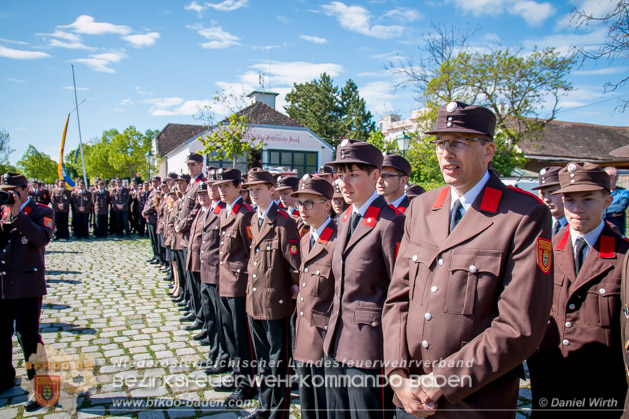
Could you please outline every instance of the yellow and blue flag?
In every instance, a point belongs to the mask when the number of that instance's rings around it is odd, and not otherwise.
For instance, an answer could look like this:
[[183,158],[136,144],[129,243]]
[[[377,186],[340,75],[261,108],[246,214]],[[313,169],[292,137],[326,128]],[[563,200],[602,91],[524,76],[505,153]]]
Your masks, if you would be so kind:
[[64,149],[66,136],[70,115],[68,114],[65,125],[62,138],[61,148],[59,161],[58,166],[58,172],[59,178],[65,182],[65,188],[72,189],[75,185],[74,181],[68,176],[65,169],[64,158]]

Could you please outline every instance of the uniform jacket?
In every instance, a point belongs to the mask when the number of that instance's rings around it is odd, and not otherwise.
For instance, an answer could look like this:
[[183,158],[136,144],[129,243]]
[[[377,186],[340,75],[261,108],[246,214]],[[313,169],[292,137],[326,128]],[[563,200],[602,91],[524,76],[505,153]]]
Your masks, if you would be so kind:
[[157,224],[157,209],[155,205],[155,196],[157,192],[156,190],[152,190],[148,195],[145,201],[142,211],[142,216],[146,218],[148,223],[153,224]]
[[150,194],[150,192],[148,191],[140,190],[139,192],[138,190],[136,212],[140,213],[140,215],[143,211],[147,201]]
[[201,207],[194,220],[190,232],[187,256],[185,269],[192,272],[200,272],[200,267],[201,263],[200,261],[203,227],[207,213],[209,208],[203,212],[203,207]]
[[310,232],[301,238],[301,260],[299,284],[299,292],[296,303],[296,330],[293,356],[295,360],[305,362],[317,362],[323,358],[323,342],[328,326],[334,294],[334,275],[332,271],[332,258],[337,238],[337,225],[331,220],[323,231],[318,240],[314,242],[312,249],[310,249]]
[[171,248],[174,250],[183,250],[184,247],[182,242],[184,237],[176,231],[176,224],[179,219],[179,215],[182,209],[183,205],[183,201],[176,201],[173,206],[170,212],[169,217],[168,226],[169,234],[171,237]]
[[[449,234],[451,195],[449,186],[427,192],[413,199],[407,211],[403,239],[384,311],[385,357],[387,374],[399,367],[412,374],[431,373],[445,377],[469,377],[462,386],[452,383],[441,387],[445,395],[437,401],[439,408],[456,410],[436,413],[433,417],[484,418],[490,413],[478,409],[516,409],[519,378],[523,372],[522,362],[534,352],[543,337],[552,302],[553,281],[550,213],[545,205],[533,195],[504,185],[493,171],[487,183],[454,230]],[[513,411],[493,411],[491,418],[513,417]]]
[[[534,398],[567,396],[572,397],[614,397],[618,400],[616,408],[622,406],[627,390],[627,384],[623,371],[623,356],[617,345],[621,341],[620,324],[622,314],[620,294],[622,265],[625,256],[629,250],[629,244],[606,223],[597,241],[588,253],[579,274],[575,275],[573,248],[568,227],[553,237],[555,263],[554,268],[554,289],[552,310],[546,333],[539,349],[529,361],[533,394]],[[584,367],[593,360],[596,366]]]
[[94,206],[94,213],[97,215],[108,215],[110,199],[109,191],[103,189],[102,193],[98,189],[92,192],[92,198]]
[[36,297],[46,295],[45,270],[45,247],[49,242],[54,231],[54,211],[44,204],[37,204],[31,199],[14,220],[10,223],[10,208],[2,206],[2,224],[0,224],[0,246],[2,250],[0,254],[0,299],[12,299]]
[[168,211],[167,203],[168,199],[165,195],[160,201],[157,210],[157,219],[156,234],[161,234],[165,236],[165,231],[166,223],[165,221],[167,209]]
[[219,243],[219,284],[218,289],[220,297],[245,297],[248,278],[247,271],[247,266],[251,249],[251,221],[253,214],[251,207],[239,197],[231,210],[226,206],[219,216],[219,227],[221,239]]
[[163,229],[162,233],[164,238],[164,245],[170,247],[168,248],[173,249],[174,239],[175,234],[174,231],[174,220],[173,216],[176,212],[176,204],[171,207],[167,204],[162,207],[163,217],[162,216]]
[[[405,196],[405,197],[401,202],[399,206],[395,208],[399,213],[404,214],[405,214],[406,211],[411,202],[410,198],[407,197],[409,196]],[[392,206],[392,204],[389,205]]]
[[[74,212],[83,213],[90,213],[93,205],[91,192],[87,190],[79,190],[77,189],[72,192],[72,204]],[[83,211],[80,210],[81,207],[83,207]]]
[[36,203],[40,203],[47,206],[50,204],[51,200],[50,192],[46,189],[43,188],[36,191],[32,189],[29,193],[30,198],[35,200]]
[[220,218],[222,211],[226,206],[224,202],[218,202],[213,210],[207,210],[203,219],[202,234],[202,239],[200,249],[200,258],[201,262],[200,271],[200,278],[202,283],[218,285],[220,261],[219,255],[220,239]]
[[[113,190],[111,194],[112,207],[114,211],[129,211],[130,199],[131,199],[129,189],[123,186]],[[121,204],[124,208],[120,209],[116,206]]]
[[175,231],[182,236],[181,242],[183,247],[188,247],[189,235],[190,229],[198,211],[200,210],[201,206],[197,199],[197,195],[199,188],[200,181],[206,181],[205,177],[201,174],[195,179],[190,182],[183,198],[181,209],[178,215],[178,218],[175,224]]
[[287,213],[272,202],[267,215],[259,228],[257,210],[251,218],[251,251],[248,266],[248,278],[246,294],[246,311],[254,320],[276,320],[286,318],[292,314],[293,310],[291,285],[298,283],[298,270],[300,265],[299,246],[300,241],[295,222]]
[[350,238],[348,238],[352,209],[352,205],[343,213],[338,229],[338,235],[332,262],[335,284],[333,308],[324,343],[324,352],[336,360],[359,368],[378,369],[382,368],[383,353],[382,312],[395,262],[397,249],[401,240],[403,232],[404,218],[398,215],[390,208],[382,197],[377,197],[371,204]]
[[71,205],[71,193],[69,189],[63,188],[54,188],[51,198],[52,205],[55,212],[61,212],[68,213]]

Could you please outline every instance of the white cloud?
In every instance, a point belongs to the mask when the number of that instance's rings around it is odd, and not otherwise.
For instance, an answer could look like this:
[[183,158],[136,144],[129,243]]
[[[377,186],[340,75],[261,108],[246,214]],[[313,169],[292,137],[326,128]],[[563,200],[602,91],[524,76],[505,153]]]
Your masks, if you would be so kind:
[[290,19],[286,17],[281,15],[277,15],[276,18],[279,21],[283,23],[290,23],[291,21]]
[[11,40],[2,38],[0,38],[0,42],[11,44],[22,45],[28,45],[28,43],[27,42]]
[[[266,62],[256,64],[250,67],[260,71],[267,72],[266,76],[268,77],[270,72],[270,83],[274,86],[291,86],[295,83],[302,83],[311,81],[319,78],[321,74],[325,72],[332,77],[338,76],[343,70],[342,65],[331,63],[312,63],[300,61],[286,62],[273,61],[270,65]],[[240,77],[241,81],[247,84],[255,86],[258,84],[258,71],[248,71]]]
[[91,55],[90,58],[83,58],[74,60],[75,62],[82,63],[86,65],[95,71],[102,72],[111,73],[115,73],[114,69],[109,66],[119,62],[127,56],[120,52],[113,52],[111,53],[107,53]]
[[135,86],[134,88],[136,92],[140,95],[145,96],[152,96],[153,94],[152,92],[143,90],[139,86]]
[[73,33],[67,32],[62,31],[57,29],[54,33],[48,35],[50,36],[68,41],[74,42],[78,42],[81,41],[81,37],[78,35]]
[[185,6],[184,9],[187,10],[191,10],[197,12],[198,15],[201,16],[203,11],[207,8],[206,7],[198,4],[196,1],[192,1],[190,4]]
[[96,22],[93,17],[86,15],[80,15],[71,25],[61,25],[57,28],[67,28],[77,33],[92,35],[114,34],[125,35],[129,34],[131,32],[131,28],[127,26],[114,24],[103,22]]
[[374,81],[361,86],[359,89],[360,96],[365,99],[365,101],[369,108],[374,114],[383,113],[384,109],[391,109],[393,102],[395,99],[395,95],[393,94],[391,82],[383,81]]
[[50,39],[48,43],[49,47],[57,47],[69,49],[88,49],[86,50],[93,49],[93,48],[87,46],[81,42],[73,42],[75,41],[67,42],[56,39]]
[[183,98],[175,97],[169,97],[171,98],[151,99],[144,101],[152,105],[149,110],[149,113],[153,116],[163,116],[186,115],[193,115],[198,114],[200,110],[212,104],[212,100],[184,100]]
[[2,46],[0,46],[0,57],[24,60],[28,59],[32,59],[47,58],[51,56],[46,53],[38,51],[28,51],[20,50],[9,48]]
[[121,106],[128,106],[133,104],[133,101],[131,99],[127,98],[126,98],[122,100],[121,100],[119,104]]
[[152,46],[161,35],[157,32],[149,32],[151,33],[130,35],[122,36],[122,39],[128,42],[133,46],[137,48]]
[[248,0],[225,0],[218,3],[205,3],[206,6],[220,11],[233,11],[238,9],[242,7],[246,7],[248,4]]
[[331,3],[321,6],[324,13],[329,16],[334,16],[342,27],[350,31],[381,39],[387,39],[399,37],[405,29],[403,26],[393,25],[376,25],[372,24],[373,16],[368,10],[361,6],[348,6],[338,0]]
[[418,20],[422,18],[422,14],[418,11],[414,9],[404,7],[400,7],[387,11],[381,18],[387,18],[398,22],[402,22],[409,23]]
[[[76,90],[79,91],[89,91],[89,88],[85,87],[77,87]],[[63,88],[67,90],[74,90],[74,86],[68,85],[70,86],[64,86]]]
[[448,3],[452,3],[466,14],[471,14],[475,16],[489,15],[496,16],[506,13],[522,17],[529,25],[538,25],[555,13],[555,9],[550,2],[538,2],[530,0],[447,0]]
[[328,42],[327,39],[315,36],[305,35],[300,35],[300,38],[309,42],[311,42],[317,44],[324,44]]
[[18,83],[26,83],[26,81],[22,79],[10,78],[8,80],[9,82]]
[[594,76],[607,75],[621,73],[626,73],[628,69],[627,67],[606,67],[608,68],[603,68],[591,70],[580,70],[572,71],[572,75],[585,76]]
[[239,40],[240,38],[223,30],[221,26],[214,26],[209,28],[205,28],[199,25],[188,26],[189,29],[196,30],[199,35],[209,40],[209,42],[202,43],[201,46],[206,49],[216,49],[227,48],[236,45],[240,45]]
[[539,48],[554,47],[559,53],[567,54],[571,52],[573,46],[578,45],[587,50],[596,50],[606,37],[606,32],[603,28],[589,33],[581,34],[576,33],[568,34],[557,34],[537,39],[523,40],[523,46],[528,49],[532,49],[535,45]]
[[67,32],[57,29],[52,34],[40,33],[35,35],[40,36],[47,42],[49,47],[57,47],[69,49],[94,49],[83,44],[80,36],[74,33]]

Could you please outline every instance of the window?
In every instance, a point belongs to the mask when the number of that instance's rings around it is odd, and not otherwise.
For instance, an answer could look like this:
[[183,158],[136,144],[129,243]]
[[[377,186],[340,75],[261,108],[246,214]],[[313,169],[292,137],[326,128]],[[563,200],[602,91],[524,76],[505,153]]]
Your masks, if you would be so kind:
[[300,177],[307,173],[311,173],[317,170],[318,158],[318,153],[316,152],[279,150],[267,150],[265,153],[264,165],[274,167],[283,167],[297,169]]

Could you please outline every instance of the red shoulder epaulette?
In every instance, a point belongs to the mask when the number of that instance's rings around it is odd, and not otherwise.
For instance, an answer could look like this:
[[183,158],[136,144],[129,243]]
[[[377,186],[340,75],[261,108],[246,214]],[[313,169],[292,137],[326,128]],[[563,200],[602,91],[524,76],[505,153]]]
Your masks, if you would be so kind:
[[565,232],[558,244],[556,248],[558,250],[563,250],[570,236],[570,229],[568,228],[566,228]]
[[544,204],[544,202],[537,196],[536,195],[517,187],[513,186],[508,186],[508,188],[513,190],[530,196],[536,199],[540,204]]
[[223,208],[220,203],[216,205],[213,211],[214,214],[219,214],[222,208]]
[[437,199],[433,205],[432,210],[441,209],[445,201],[450,190],[450,188],[448,187],[444,187],[439,194],[439,195]]
[[402,214],[393,204],[389,204],[388,207],[392,209],[395,213],[396,215],[400,215]]
[[232,208],[232,213],[235,214],[236,214],[239,208],[240,208],[240,204],[236,203],[238,204],[235,204]]
[[347,209],[343,217],[342,222],[346,222],[347,218],[348,218],[350,213],[351,213],[353,205],[350,205]]
[[604,258],[616,258],[615,245],[615,237],[611,236],[607,236],[601,235],[599,241],[600,239],[599,248],[599,257]]
[[402,214],[404,214],[407,208],[402,206],[398,206],[400,207],[397,207],[397,210]]
[[282,215],[285,219],[288,219],[289,216],[288,215],[283,209],[278,208],[277,212]]
[[502,191],[491,187],[485,187],[482,200],[479,209],[485,211],[495,213],[497,212],[500,202],[502,194]]
[[380,210],[380,208],[374,206],[370,206],[365,213],[363,224],[372,227],[374,227],[376,223]]
[[323,231],[321,235],[319,236],[319,240],[317,240],[323,244],[327,244],[327,243],[331,236],[334,231],[333,229],[327,226],[326,226]]

